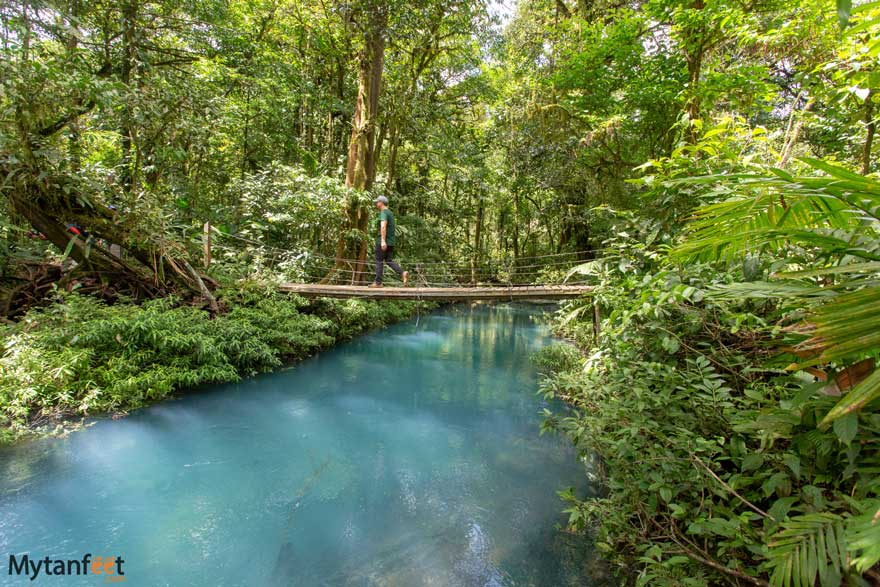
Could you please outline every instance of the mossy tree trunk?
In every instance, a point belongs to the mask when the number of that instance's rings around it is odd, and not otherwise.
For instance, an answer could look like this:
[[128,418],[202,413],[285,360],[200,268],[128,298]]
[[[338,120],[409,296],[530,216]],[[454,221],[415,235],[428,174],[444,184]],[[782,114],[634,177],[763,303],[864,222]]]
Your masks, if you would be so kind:
[[[358,89],[349,142],[346,175],[346,185],[361,193],[371,190],[375,179],[377,159],[376,126],[378,116],[384,61],[387,12],[385,7],[377,3],[371,4],[363,33],[363,45],[358,58]],[[360,198],[355,197],[348,200],[345,226],[337,242],[336,256],[334,267],[324,280],[357,284],[365,283],[368,278],[367,266],[369,210]]]

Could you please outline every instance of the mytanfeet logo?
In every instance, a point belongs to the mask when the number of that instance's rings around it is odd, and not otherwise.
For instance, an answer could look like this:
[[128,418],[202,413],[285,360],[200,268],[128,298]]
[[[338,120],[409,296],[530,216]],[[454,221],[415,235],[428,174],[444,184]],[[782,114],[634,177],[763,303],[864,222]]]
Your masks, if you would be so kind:
[[27,554],[19,555],[9,554],[8,575],[27,576],[30,581],[35,581],[39,578],[57,576],[84,576],[91,575],[104,577],[106,582],[124,582],[126,578],[123,568],[125,561],[121,556],[93,556],[90,552],[77,559],[53,559],[48,556],[34,560]]

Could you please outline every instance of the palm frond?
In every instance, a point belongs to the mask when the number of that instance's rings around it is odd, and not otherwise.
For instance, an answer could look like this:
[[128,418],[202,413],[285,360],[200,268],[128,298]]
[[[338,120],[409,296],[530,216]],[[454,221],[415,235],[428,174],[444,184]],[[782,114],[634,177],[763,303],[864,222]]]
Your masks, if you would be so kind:
[[860,220],[845,203],[823,196],[813,196],[781,202],[778,194],[763,192],[747,199],[737,198],[703,207],[696,213],[688,231],[688,239],[673,251],[673,256],[685,259],[709,260],[723,258],[731,258],[768,246],[772,248],[795,241],[822,247],[831,244],[838,249],[845,250],[851,247],[850,243],[833,234],[835,230],[852,231],[860,225]]
[[773,277],[784,279],[795,279],[811,277],[820,277],[843,274],[856,273],[871,273],[875,274],[880,272],[880,262],[860,262],[841,265],[837,265],[818,268],[800,271],[775,273]]
[[[880,288],[876,285],[837,296],[814,311],[810,316],[812,326],[811,337],[798,345],[798,351],[812,357],[798,366],[805,367],[830,363],[841,363],[860,358],[871,351],[880,348]],[[837,419],[858,410],[880,397],[880,369],[876,369],[847,392],[820,422],[820,426],[825,427]]]
[[859,410],[872,401],[880,397],[880,369],[876,369],[868,377],[858,384],[840,400],[824,418],[820,423],[820,427],[826,427],[836,420],[848,414]]
[[802,514],[782,523],[782,529],[773,536],[769,543],[769,566],[774,569],[770,583],[775,587],[813,587],[818,577],[819,585],[839,585],[841,578],[847,567],[847,543],[845,527],[841,517],[831,513]]
[[853,565],[860,574],[870,569],[880,561],[880,500],[873,500],[870,507],[862,515],[852,518],[849,525],[847,534],[849,543],[849,547],[854,556],[852,560]]
[[842,255],[848,254],[880,262],[880,252],[876,251],[877,223],[880,219],[880,182],[817,159],[804,159],[811,167],[829,174],[825,176],[795,177],[780,169],[767,170],[773,175],[748,174],[709,176],[677,181],[683,183],[715,185],[714,194],[730,194],[726,200],[704,206],[696,212],[688,230],[688,239],[674,251],[674,256],[684,259],[730,258],[749,251],[767,247],[777,248],[795,243],[816,247],[830,254]]
[[717,285],[707,291],[705,296],[717,299],[741,299],[746,298],[757,299],[802,298],[825,298],[839,296],[838,292],[831,288],[824,288],[811,284],[796,282],[777,282],[755,281]]
[[[806,358],[799,368],[831,364],[837,366],[875,356],[880,345],[880,184],[877,180],[818,159],[802,159],[825,176],[795,177],[780,169],[772,169],[769,176],[741,175],[716,177],[715,193],[730,194],[727,200],[703,207],[696,214],[689,228],[688,239],[673,252],[680,259],[732,259],[754,250],[768,250],[797,255],[798,263],[809,268],[773,274],[781,283],[754,282],[720,286],[710,294],[719,297],[741,296],[759,298],[797,299],[810,309],[805,325],[809,338],[798,345],[796,354]],[[880,369],[855,384],[821,422],[822,427],[845,415],[861,409],[880,396]],[[694,179],[694,183],[708,184],[708,177]]]
[[855,358],[869,350],[880,348],[880,287],[870,287],[836,296],[831,301],[817,308],[809,317],[812,324],[811,337],[798,346],[802,352],[815,356],[802,366],[842,361]]

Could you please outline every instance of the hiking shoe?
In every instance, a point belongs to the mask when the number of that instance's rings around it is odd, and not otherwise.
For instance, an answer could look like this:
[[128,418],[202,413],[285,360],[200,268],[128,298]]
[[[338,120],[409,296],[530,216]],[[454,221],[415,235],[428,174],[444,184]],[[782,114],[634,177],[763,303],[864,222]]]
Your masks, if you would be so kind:
[[384,286],[380,283],[373,282],[375,283],[371,283],[368,287],[373,288],[380,288]]
[[404,271],[402,274],[402,279],[404,287],[405,286],[407,285],[409,276],[409,272],[408,271]]

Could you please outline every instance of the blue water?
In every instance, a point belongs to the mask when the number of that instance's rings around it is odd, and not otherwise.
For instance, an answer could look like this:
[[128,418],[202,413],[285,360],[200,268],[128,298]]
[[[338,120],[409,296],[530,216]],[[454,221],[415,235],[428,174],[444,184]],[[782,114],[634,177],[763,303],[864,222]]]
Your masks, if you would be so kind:
[[[551,435],[538,436],[542,400],[536,395],[537,375],[528,356],[551,340],[534,306],[454,307],[365,336],[282,371],[205,390],[138,411],[121,420],[101,420],[85,430],[0,451],[0,585],[31,585],[27,578],[7,575],[8,555],[28,553],[34,558],[81,558],[84,553],[124,558],[125,586],[303,585],[418,586],[586,585],[594,562],[586,541],[555,529],[564,519],[556,490],[575,484],[585,491],[583,466],[564,441]],[[104,585],[104,578],[92,577],[41,577],[36,585]]]

